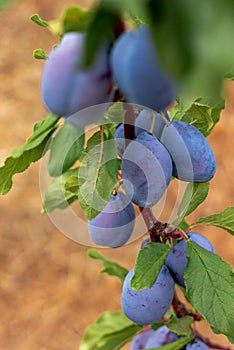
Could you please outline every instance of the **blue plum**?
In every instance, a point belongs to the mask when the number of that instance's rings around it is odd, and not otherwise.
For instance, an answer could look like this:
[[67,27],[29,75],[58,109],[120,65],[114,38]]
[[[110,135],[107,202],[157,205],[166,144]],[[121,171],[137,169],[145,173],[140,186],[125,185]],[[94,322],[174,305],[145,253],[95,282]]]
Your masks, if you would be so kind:
[[139,134],[137,138],[129,143],[124,152],[122,159],[122,174],[123,182],[126,194],[132,201],[132,202],[141,207],[151,207],[158,202],[165,192],[170,182],[172,174],[172,163],[171,158],[166,148],[159,142],[155,136],[151,135],[144,131]]
[[164,127],[160,140],[168,150],[173,160],[173,176],[174,176],[183,181],[194,182],[207,182],[214,176],[216,169],[216,162],[214,154],[208,142],[202,133],[197,128],[192,125],[182,121],[173,120],[170,125]]
[[[161,117],[160,113],[156,113],[150,110],[145,109],[140,112],[136,118],[135,123],[135,135],[137,136],[143,131],[149,132],[151,128],[153,120],[152,121],[153,115],[154,113],[155,117],[154,126],[151,133],[159,139],[161,135],[163,129],[166,124],[162,117]],[[117,147],[118,153],[119,156],[122,157],[125,148],[124,131],[124,126],[123,124],[119,124],[116,129],[114,135]]]
[[111,52],[111,67],[114,79],[123,95],[127,101],[151,108],[157,111],[164,109],[172,103],[176,96],[178,87],[174,80],[166,73],[159,59],[150,27],[144,26],[140,26],[136,32],[128,31],[124,32],[117,40],[114,45]]
[[[71,32],[65,34],[62,40],[50,53],[44,65],[41,82],[41,93],[44,104],[51,112],[57,115],[67,117],[85,108],[109,101],[110,97],[112,80],[109,65],[109,47],[107,44],[102,46],[97,53],[93,63],[88,67],[82,67],[84,50],[85,33]],[[100,116],[97,114],[96,119]],[[94,113],[92,118],[95,118]]]
[[[169,270],[176,283],[177,283],[184,288],[185,288],[184,277],[183,279],[183,274],[188,262],[186,255],[186,242],[183,238],[182,240],[172,247],[166,259],[165,263]],[[204,236],[198,233],[194,232],[190,232],[188,235],[189,239],[190,240],[198,244],[198,245],[211,252],[214,253],[214,249],[210,241]]]
[[90,236],[93,242],[98,245],[110,247],[114,248],[119,247],[125,244],[129,239],[133,231],[135,222],[135,212],[134,208],[132,204],[127,197],[123,192],[119,190],[115,195],[111,195],[110,201],[107,204],[101,213],[97,215],[94,219],[88,221],[88,228]]
[[164,264],[155,282],[151,288],[146,288],[142,290],[138,291],[133,290],[130,284],[132,278],[134,274],[134,269],[130,270],[125,279],[123,286],[121,301],[122,309],[126,316],[131,320],[137,324],[141,325],[145,325],[154,323],[160,320],[164,315],[169,308],[174,294],[174,282],[168,269]]
[[152,124],[153,113],[155,115],[154,128],[153,126],[152,134],[158,138],[159,139],[161,135],[163,129],[166,124],[162,117],[159,113],[154,113],[150,110],[145,109],[140,112],[135,121],[135,133],[137,137],[141,131],[150,131]]
[[145,348],[155,348],[160,347],[164,345],[172,343],[178,340],[179,339],[177,335],[173,332],[169,330],[166,326],[161,326],[163,327],[158,328],[148,339],[145,345]]
[[136,335],[132,340],[130,350],[141,350],[145,349],[145,345],[149,337],[155,333],[156,332],[152,329],[148,329],[150,330],[144,331]]
[[210,348],[205,344],[201,341],[197,339],[194,339],[192,342],[186,345],[186,350],[209,350]]

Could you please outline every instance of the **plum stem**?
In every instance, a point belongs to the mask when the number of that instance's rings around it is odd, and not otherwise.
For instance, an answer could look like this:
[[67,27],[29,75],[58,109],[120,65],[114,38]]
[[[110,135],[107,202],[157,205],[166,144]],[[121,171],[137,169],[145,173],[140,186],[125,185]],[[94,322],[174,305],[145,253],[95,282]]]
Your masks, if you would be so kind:
[[194,321],[201,321],[203,318],[201,314],[192,313],[194,312],[188,310],[185,306],[180,300],[175,290],[174,296],[172,302],[172,306],[175,313],[178,318],[181,318],[185,316],[189,316],[193,317]]
[[132,105],[128,103],[124,103],[125,114],[124,117],[124,132],[125,144],[125,148],[127,147],[131,140],[133,140],[135,137],[135,114],[134,109]]
[[159,112],[166,125],[169,126],[171,122],[170,123],[170,119],[168,113],[167,114],[166,110],[163,110],[159,111]]
[[155,117],[155,113],[152,112],[152,120],[150,130],[149,129],[149,134],[151,134],[152,136],[154,128],[155,124],[155,120],[156,118]]
[[154,216],[150,208],[139,207],[141,213],[146,225],[148,232],[149,233],[151,242],[161,242],[160,237],[160,233],[158,229],[158,225],[159,223],[155,217]]

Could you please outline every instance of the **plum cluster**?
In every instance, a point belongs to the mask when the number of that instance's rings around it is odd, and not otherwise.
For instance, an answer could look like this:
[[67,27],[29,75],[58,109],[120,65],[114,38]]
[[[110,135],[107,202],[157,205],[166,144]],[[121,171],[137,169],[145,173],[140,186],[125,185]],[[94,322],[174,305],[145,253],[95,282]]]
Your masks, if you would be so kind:
[[135,120],[135,132],[136,138],[132,140],[125,150],[124,127],[121,123],[115,131],[115,137],[119,156],[122,157],[122,174],[125,186],[125,191],[135,204],[141,207],[151,207],[159,201],[169,184],[172,176],[177,178],[182,181],[191,182],[207,182],[214,176],[216,169],[216,162],[214,154],[208,142],[204,136],[197,128],[192,125],[182,121],[176,120],[171,121],[163,119],[160,114],[144,109],[139,114]]
[[144,208],[149,208],[155,205],[162,197],[166,191],[173,176],[183,181],[194,182],[207,182],[214,176],[216,165],[214,154],[206,139],[197,128],[187,123],[177,120],[170,121],[166,110],[178,95],[178,83],[166,73],[160,61],[151,30],[146,26],[140,26],[136,31],[126,30],[112,42],[105,41],[98,49],[92,63],[88,66],[84,65],[84,59],[86,32],[71,32],[64,35],[60,43],[53,48],[45,62],[41,82],[41,93],[44,104],[51,112],[66,119],[74,124],[84,126],[97,121],[100,117],[100,113],[91,112],[82,114],[78,112],[92,106],[109,103],[113,98],[114,85],[118,88],[126,102],[144,106],[135,119],[135,134],[125,148],[124,124],[119,125],[115,132],[115,137],[118,153],[122,161],[122,179],[124,192],[117,188],[104,209],[97,217],[88,222],[90,236],[94,243],[114,248],[125,244],[129,239],[134,229],[135,217],[134,205]]
[[[162,326],[156,330],[150,329],[145,330],[134,337],[132,341],[130,350],[140,350],[154,348],[158,348],[164,345],[170,344],[179,340],[179,337],[165,326]],[[198,339],[194,339],[191,343],[187,344],[185,348],[187,350],[209,350],[209,349],[206,344],[205,344],[201,341]]]
[[[134,205],[143,208],[151,208],[163,197],[173,176],[182,181],[196,183],[207,182],[214,176],[216,169],[216,161],[212,149],[204,136],[196,127],[183,121],[170,119],[166,111],[178,96],[179,87],[176,81],[168,75],[160,61],[151,30],[146,26],[140,26],[136,31],[126,30],[112,42],[105,41],[99,48],[90,66],[84,66],[84,58],[86,33],[71,32],[64,35],[61,41],[50,53],[45,63],[41,83],[41,93],[44,104],[48,110],[70,122],[77,119],[76,125],[85,126],[99,120],[101,113],[92,113],[78,114],[81,110],[101,104],[111,103],[116,85],[124,101],[141,107],[134,117],[133,134],[130,140],[125,140],[127,126],[126,122],[117,126],[114,136],[121,163],[121,183],[114,189],[109,201],[101,212],[94,218],[88,221],[88,228],[91,240],[97,245],[115,248],[124,245],[130,238],[133,232],[136,218]],[[128,272],[123,285],[121,302],[123,311],[130,320],[140,325],[150,325],[160,320],[169,309],[173,299],[175,282],[185,289],[184,271],[188,262],[186,255],[186,241],[182,239],[172,247],[152,287],[137,291],[132,289],[131,282],[134,272],[134,267]],[[130,350],[138,350],[146,348],[156,348],[176,341],[180,338],[164,325],[157,330],[149,329],[135,336]],[[195,232],[190,232],[187,238],[209,251],[214,252],[212,245],[205,237]],[[207,349],[206,345],[196,338],[186,349]],[[142,243],[142,250],[147,245],[150,239]]]

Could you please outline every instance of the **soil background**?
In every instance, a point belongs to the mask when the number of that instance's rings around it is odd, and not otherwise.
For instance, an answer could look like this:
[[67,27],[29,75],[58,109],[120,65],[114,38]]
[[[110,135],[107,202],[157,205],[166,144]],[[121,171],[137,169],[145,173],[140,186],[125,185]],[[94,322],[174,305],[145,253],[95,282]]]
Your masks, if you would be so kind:
[[[26,172],[15,176],[13,188],[9,194],[0,198],[0,350],[78,350],[80,341],[86,327],[96,319],[101,312],[108,310],[120,310],[120,300],[121,286],[117,280],[106,275],[100,275],[101,264],[87,257],[87,247],[78,244],[67,238],[55,227],[47,216],[41,214],[41,197],[39,185],[39,162],[31,166]],[[56,0],[50,1],[22,0],[0,14],[1,23],[0,32],[0,157],[1,164],[14,147],[21,145],[30,134],[35,121],[44,119],[47,113],[40,100],[40,78],[43,62],[34,59],[32,53],[35,48],[42,48],[48,53],[56,40],[46,29],[37,26],[28,19],[32,14],[39,13],[41,17],[49,20],[57,18],[65,7],[74,4],[88,6],[92,2]],[[220,122],[216,127],[209,140],[217,159],[217,173],[211,184],[211,189],[207,199],[190,218],[191,222],[203,216],[222,211],[225,207],[233,205],[234,191],[233,175],[234,171],[233,154],[234,140],[233,136],[234,126],[234,88],[230,83],[225,90],[228,100]],[[233,238],[221,229],[201,227],[200,232],[207,236],[213,244],[217,253],[230,264],[234,264],[233,249]],[[102,249],[102,253],[129,268],[133,266],[140,244],[140,240],[115,250]],[[222,344],[229,344],[224,336],[214,335],[205,323],[201,323],[198,328],[206,336]]]

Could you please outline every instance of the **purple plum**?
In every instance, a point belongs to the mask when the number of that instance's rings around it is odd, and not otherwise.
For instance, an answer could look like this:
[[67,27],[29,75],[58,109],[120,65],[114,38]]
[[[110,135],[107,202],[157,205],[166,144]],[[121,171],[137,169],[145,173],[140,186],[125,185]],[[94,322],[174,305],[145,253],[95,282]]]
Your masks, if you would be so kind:
[[151,135],[144,131],[139,134],[137,138],[129,143],[124,152],[122,159],[122,174],[123,182],[126,194],[132,201],[132,202],[141,207],[151,207],[159,201],[165,192],[170,182],[172,174],[172,163],[171,158],[166,148],[159,142],[155,136]]
[[158,56],[154,39],[150,28],[146,26],[141,26],[134,32],[129,30],[125,32],[118,38],[113,47],[111,53],[111,67],[114,79],[125,98],[129,102],[151,108],[156,111],[164,109],[172,103],[176,97],[178,88],[175,82],[165,71]]
[[122,309],[126,316],[131,320],[137,324],[142,325],[146,325],[154,323],[158,321],[162,318],[169,308],[174,294],[174,281],[167,267],[164,264],[155,282],[151,288],[146,288],[142,290],[136,291],[131,288],[131,280],[134,274],[134,269],[130,270],[126,277],[123,285],[121,301]]
[[[102,46],[97,53],[93,63],[87,67],[82,66],[83,62],[85,33],[71,32],[64,35],[61,42],[54,48],[53,48],[45,62],[41,82],[41,93],[44,104],[48,110],[57,115],[67,117],[85,108],[99,104],[109,102],[112,83],[112,79],[109,64],[109,47],[107,44]],[[100,117],[98,113],[95,116],[94,112],[92,116],[96,121]]]
[[110,201],[107,204],[101,213],[97,215],[94,219],[88,221],[88,228],[90,236],[93,242],[98,245],[110,247],[114,248],[119,247],[125,244],[129,239],[133,231],[135,222],[135,212],[134,208],[132,204],[127,197],[123,192],[119,190],[115,195],[111,195]]
[[168,149],[173,161],[173,176],[174,176],[183,181],[192,182],[207,182],[214,176],[216,169],[216,162],[214,154],[208,142],[202,133],[194,126],[185,122],[177,120],[173,120],[170,125],[164,127],[160,140],[163,145]]
[[[183,274],[188,262],[186,255],[186,242],[183,238],[182,240],[172,247],[166,259],[165,263],[169,270],[176,283],[185,288],[185,286]],[[189,239],[190,240],[198,244],[198,245],[211,252],[214,253],[214,249],[210,241],[204,236],[198,233],[194,232],[190,232],[188,235]]]

